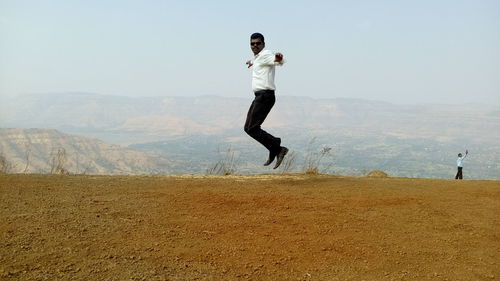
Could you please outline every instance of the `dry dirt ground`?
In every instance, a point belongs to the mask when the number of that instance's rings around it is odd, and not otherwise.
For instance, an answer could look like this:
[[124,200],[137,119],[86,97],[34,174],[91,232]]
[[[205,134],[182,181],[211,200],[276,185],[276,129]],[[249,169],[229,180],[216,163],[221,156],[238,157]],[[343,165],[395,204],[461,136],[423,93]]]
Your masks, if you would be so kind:
[[61,176],[39,175],[0,175],[0,280],[454,280],[500,280],[500,181],[467,181],[389,178],[363,178],[293,175],[215,176]]

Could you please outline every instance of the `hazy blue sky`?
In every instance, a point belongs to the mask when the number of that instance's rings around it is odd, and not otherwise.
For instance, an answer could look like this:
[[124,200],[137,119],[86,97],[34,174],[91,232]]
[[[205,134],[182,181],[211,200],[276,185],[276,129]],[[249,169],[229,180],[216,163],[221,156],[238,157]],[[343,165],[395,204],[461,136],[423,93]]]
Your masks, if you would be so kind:
[[0,95],[75,91],[128,96],[175,96],[218,95],[244,97],[251,95],[251,72],[243,63],[252,56],[249,45],[249,35],[256,31],[265,34],[267,48],[284,53],[287,64],[276,71],[277,95],[310,96],[320,98],[346,97],[388,101],[396,103],[465,103],[474,102],[500,105],[500,0],[473,0],[355,1],[204,1],[48,0],[0,0]]

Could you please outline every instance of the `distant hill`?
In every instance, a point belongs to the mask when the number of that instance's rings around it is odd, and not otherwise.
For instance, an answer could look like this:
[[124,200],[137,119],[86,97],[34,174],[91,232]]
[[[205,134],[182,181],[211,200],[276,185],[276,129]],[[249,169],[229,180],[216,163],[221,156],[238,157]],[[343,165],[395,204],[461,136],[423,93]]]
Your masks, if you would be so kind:
[[[3,97],[0,106],[0,127],[21,128],[53,128],[65,132],[92,136],[112,143],[131,144],[151,142],[193,135],[221,135],[238,133],[238,137],[245,134],[242,129],[252,97],[233,98],[213,96],[185,97],[145,97],[137,98],[81,93],[56,93],[58,94],[30,95],[11,98]],[[335,132],[347,136],[393,136],[401,139],[418,138],[429,138],[439,141],[470,138],[480,142],[495,144],[500,137],[500,107],[484,105],[398,105],[385,102],[353,99],[316,99],[305,97],[278,96],[277,102],[266,121],[265,128],[281,131],[293,131],[301,135],[306,134],[313,137]]]
[[[299,171],[308,155],[326,146],[332,148],[331,157],[322,161],[323,171],[351,175],[363,175],[372,170],[382,170],[392,176],[450,178],[454,176],[456,155],[467,148],[471,153],[466,161],[465,174],[467,178],[500,178],[500,107],[496,105],[400,105],[377,101],[350,99],[315,99],[307,97],[280,96],[278,92],[276,104],[263,126],[267,130],[281,137],[296,155],[293,171]],[[81,93],[58,93],[56,94],[33,95],[10,98],[3,97],[0,106],[0,127],[23,128],[53,128],[62,132],[92,137],[138,150],[162,156],[171,162],[168,171],[176,173],[203,173],[230,149],[235,155],[240,173],[258,173],[271,171],[261,166],[267,156],[266,151],[244,133],[242,128],[252,97],[232,98],[216,96],[181,97],[145,97],[137,98]]]
[[10,163],[9,172],[50,173],[53,168],[60,164],[67,172],[77,174],[143,174],[170,173],[171,161],[161,157],[111,144],[95,139],[65,134],[53,129],[12,129],[0,128],[0,153]]

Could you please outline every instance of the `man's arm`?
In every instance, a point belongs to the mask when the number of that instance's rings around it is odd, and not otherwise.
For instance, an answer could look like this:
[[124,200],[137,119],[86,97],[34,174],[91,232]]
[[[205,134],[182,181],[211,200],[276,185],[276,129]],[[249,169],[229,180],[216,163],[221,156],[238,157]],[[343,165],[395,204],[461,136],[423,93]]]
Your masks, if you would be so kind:
[[283,59],[283,54],[279,53],[275,53],[269,52],[267,53],[262,55],[261,60],[262,64],[265,65],[271,66],[278,65],[282,66],[285,62],[284,57]]

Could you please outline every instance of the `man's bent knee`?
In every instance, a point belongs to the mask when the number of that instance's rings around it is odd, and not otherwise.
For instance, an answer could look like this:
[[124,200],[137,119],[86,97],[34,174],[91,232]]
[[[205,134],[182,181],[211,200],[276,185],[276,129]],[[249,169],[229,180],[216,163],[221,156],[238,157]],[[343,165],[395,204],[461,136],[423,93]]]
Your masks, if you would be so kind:
[[250,127],[245,126],[244,129],[244,130],[247,134],[251,136],[252,135],[256,133],[258,131],[259,127]]

